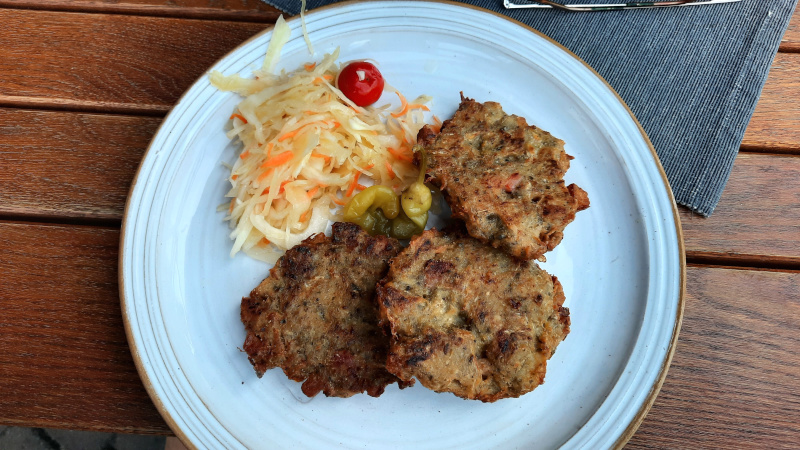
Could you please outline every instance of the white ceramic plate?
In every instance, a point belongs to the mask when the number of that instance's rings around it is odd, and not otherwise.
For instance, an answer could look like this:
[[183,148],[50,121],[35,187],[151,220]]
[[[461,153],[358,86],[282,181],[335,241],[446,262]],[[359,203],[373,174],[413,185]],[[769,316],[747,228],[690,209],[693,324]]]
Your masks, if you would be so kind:
[[[431,392],[420,385],[401,391],[393,384],[380,399],[361,394],[348,399],[303,397],[297,384],[275,369],[259,380],[240,348],[246,335],[239,319],[240,300],[267,275],[268,267],[241,254],[231,260],[227,225],[216,211],[228,187],[223,163],[236,159],[236,148],[223,135],[227,120],[239,99],[233,94],[217,92],[203,76],[187,92],[165,120],[145,156],[130,195],[123,229],[120,264],[122,307],[130,345],[145,386],[167,422],[188,445],[205,448],[342,447],[376,448],[609,447],[625,443],[638,425],[663,381],[680,325],[684,270],[679,224],[664,174],[642,129],[612,89],[575,56],[529,28],[492,13],[448,3],[398,2],[357,2],[330,7],[308,13],[307,26],[318,56],[341,46],[341,61],[370,58],[378,61],[388,81],[411,99],[422,93],[434,96],[432,111],[444,119],[454,113],[461,92],[480,101],[500,101],[506,112],[518,114],[566,141],[566,151],[576,157],[566,178],[587,190],[592,204],[567,228],[563,242],[548,257],[543,267],[562,281],[571,313],[572,331],[548,365],[546,383],[524,397],[486,404]],[[265,32],[239,47],[212,67],[227,74],[248,72],[261,63],[271,33]],[[290,70],[311,59],[299,31],[299,18],[288,21],[294,30],[280,64]]]

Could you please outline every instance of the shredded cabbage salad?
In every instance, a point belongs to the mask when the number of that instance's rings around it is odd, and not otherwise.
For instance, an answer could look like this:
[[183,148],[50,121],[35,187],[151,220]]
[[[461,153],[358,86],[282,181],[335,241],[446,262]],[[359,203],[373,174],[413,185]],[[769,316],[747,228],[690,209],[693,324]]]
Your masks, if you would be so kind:
[[311,62],[291,72],[273,73],[283,46],[289,39],[291,31],[281,15],[276,23],[262,67],[254,72],[254,78],[244,78],[236,74],[227,76],[215,71],[210,76],[212,85],[223,91],[233,91],[244,97],[232,115],[228,137],[242,143],[241,153],[231,168],[229,202],[220,207],[228,212],[225,218],[231,224],[232,256],[243,249],[250,257],[274,263],[284,252],[312,234],[324,232],[330,219],[336,219],[340,209],[354,194],[372,184],[387,185],[399,193],[416,179],[419,170],[413,165],[413,147],[419,130],[425,123],[424,111],[430,98],[423,95],[410,103],[397,91],[387,85],[385,89],[396,93],[401,106],[358,107],[335,86],[335,78],[339,72],[338,49],[316,62]]

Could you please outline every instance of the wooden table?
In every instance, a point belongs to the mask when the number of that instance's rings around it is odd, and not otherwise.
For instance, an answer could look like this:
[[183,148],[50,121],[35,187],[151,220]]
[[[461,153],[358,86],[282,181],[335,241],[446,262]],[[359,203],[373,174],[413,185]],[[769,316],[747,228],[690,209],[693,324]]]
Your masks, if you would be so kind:
[[[158,125],[182,92],[216,59],[275,20],[278,12],[256,0],[0,0],[0,259],[0,424],[136,433],[171,434],[139,381],[123,331],[117,284],[118,245],[124,202],[137,166]],[[709,220],[681,210],[688,264],[688,295],[683,326],[671,369],[656,403],[628,446],[633,447],[798,447],[800,441],[800,12],[785,37],[719,207]]]

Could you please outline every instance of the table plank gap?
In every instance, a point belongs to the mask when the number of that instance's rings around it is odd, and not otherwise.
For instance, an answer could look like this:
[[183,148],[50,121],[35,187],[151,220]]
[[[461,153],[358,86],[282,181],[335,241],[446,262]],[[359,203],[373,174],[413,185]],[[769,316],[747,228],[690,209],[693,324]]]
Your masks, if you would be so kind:
[[179,18],[207,20],[223,20],[269,24],[273,23],[282,12],[263,2],[256,0],[180,0],[176,1],[164,0],[129,0],[125,1],[103,0],[0,0],[0,8],[40,10],[44,11],[113,14]]
[[10,108],[31,109],[47,111],[77,112],[103,114],[113,114],[134,115],[156,117],[164,117],[173,106],[161,104],[136,104],[120,102],[90,101],[86,100],[7,95],[0,93],[0,108]]
[[742,144],[740,147],[740,152],[770,155],[800,155],[800,145],[776,145]]
[[70,215],[56,214],[45,212],[33,213],[25,212],[4,211],[0,213],[0,222],[19,222],[35,224],[74,225],[98,227],[110,227],[120,229],[122,224],[121,218],[115,215],[111,216],[99,215]]
[[762,270],[766,271],[800,273],[800,258],[782,258],[766,257],[759,255],[729,255],[717,253],[693,252],[688,252],[686,256],[687,265],[695,267],[711,267],[742,270]]

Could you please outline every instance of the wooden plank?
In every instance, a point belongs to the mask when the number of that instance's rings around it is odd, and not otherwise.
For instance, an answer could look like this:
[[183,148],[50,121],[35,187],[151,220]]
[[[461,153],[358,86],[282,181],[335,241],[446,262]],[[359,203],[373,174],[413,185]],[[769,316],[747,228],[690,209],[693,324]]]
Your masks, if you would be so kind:
[[0,10],[0,21],[3,25],[3,43],[0,52],[0,105],[66,108],[80,108],[96,111],[147,113],[166,113],[188,86],[215,61],[242,42],[265,28],[263,24],[99,14],[86,14],[21,10]]
[[718,206],[713,215],[706,219],[683,208],[680,212],[688,258],[724,258],[732,262],[759,263],[800,264],[800,195],[796,188],[800,175],[800,157],[792,155],[771,155],[742,153],[737,157],[731,176]]
[[117,278],[119,230],[111,228],[0,223],[0,271],[3,281],[0,285],[1,312],[0,322],[0,423],[8,425],[33,426],[136,433],[167,433],[168,428],[149,399],[137,374],[127,343],[120,312]]
[[778,53],[776,57],[756,108],[743,140],[742,149],[757,151],[800,153],[800,53]]
[[91,12],[145,15],[172,17],[256,21],[264,23],[273,23],[281,12],[261,0],[81,0],[0,0],[0,7],[58,11]]
[[800,8],[796,8],[789,24],[786,32],[783,37],[780,47],[780,51],[789,52],[800,52]]
[[144,151],[161,122],[161,118],[22,110],[0,108],[0,159],[4,162],[0,176],[0,214],[10,217],[47,218],[52,217],[83,218],[117,221],[121,220],[128,191]]
[[[142,433],[168,433],[142,387],[131,360],[121,322],[117,286],[117,256],[118,230],[106,228],[13,223],[0,223],[1,274],[15,283],[0,283],[3,312],[0,323],[0,423]],[[684,448],[723,446],[732,442],[742,446],[789,446],[800,439],[800,339],[795,331],[800,327],[800,273],[774,272],[701,267],[688,268],[688,293],[685,317],[675,357],[662,392],[629,446]]]
[[800,344],[800,337],[796,331],[800,326],[800,273],[790,273],[690,267],[688,271],[688,293],[683,324],[674,359],[660,394],[650,412],[629,444],[628,448],[796,448],[800,440]]

